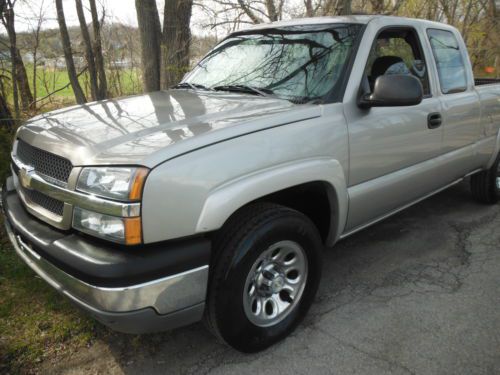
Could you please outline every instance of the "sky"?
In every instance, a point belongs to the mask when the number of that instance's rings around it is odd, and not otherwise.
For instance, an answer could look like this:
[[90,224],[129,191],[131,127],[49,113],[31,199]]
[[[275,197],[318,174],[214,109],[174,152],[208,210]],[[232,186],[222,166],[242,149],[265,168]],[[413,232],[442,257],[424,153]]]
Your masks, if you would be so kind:
[[[37,15],[43,7],[46,20],[43,28],[58,28],[54,0],[18,0],[15,6],[16,16],[16,31],[20,32],[25,31],[29,31],[36,23]],[[107,19],[106,22],[119,22],[133,26],[137,26],[137,21],[135,7],[135,0],[96,0],[99,10],[103,5],[106,10]],[[66,20],[68,26],[74,26],[79,25],[74,0],[63,0],[63,4]],[[204,23],[205,15],[196,7],[194,7],[192,21],[195,33],[200,34],[208,34],[212,33],[209,29],[199,26]],[[158,0],[157,2],[160,13],[160,18],[162,15],[162,1]],[[91,19],[89,11],[86,15],[87,23]],[[89,5],[87,1],[83,0],[84,8]]]
[[[43,24],[45,28],[58,28],[54,0],[17,0],[15,7],[17,17],[16,28],[19,31],[28,31],[31,23],[35,22],[29,18],[37,19],[36,15],[41,7],[45,9],[47,21]],[[120,21],[127,24],[133,25],[137,25],[137,21],[135,11],[135,0],[97,0],[98,8],[100,4],[104,5],[109,17],[114,20]],[[63,0],[63,6],[68,26],[78,25],[78,21],[76,11],[75,0]],[[90,20],[90,14],[87,12],[87,19]],[[83,1],[85,8],[87,2]]]

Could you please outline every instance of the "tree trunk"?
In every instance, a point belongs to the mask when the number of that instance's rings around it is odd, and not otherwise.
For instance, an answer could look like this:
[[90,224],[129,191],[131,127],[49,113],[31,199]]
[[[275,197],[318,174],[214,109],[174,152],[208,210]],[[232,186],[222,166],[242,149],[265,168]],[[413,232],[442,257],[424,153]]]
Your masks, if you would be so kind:
[[266,0],[266,7],[268,12],[268,16],[271,22],[278,21],[279,17],[274,1],[275,0]]
[[437,0],[433,1],[430,1],[429,5],[428,3],[427,5],[427,9],[425,18],[429,20],[437,20],[438,7],[439,5]]
[[340,8],[337,13],[340,15],[348,15],[352,14],[352,8],[351,10],[352,2],[351,0],[340,0],[339,2]]
[[498,44],[498,39],[500,36],[500,8],[497,7],[497,1],[493,0],[490,0],[488,10],[488,14],[490,19],[490,23],[492,23],[491,31],[488,33],[489,39],[491,43],[493,51],[497,51],[494,55],[494,62],[495,76],[497,79],[500,78],[500,48]]
[[15,16],[12,2],[8,1],[6,2],[2,2],[2,21],[7,31],[10,44],[12,78],[13,98],[16,118],[20,118],[19,100],[19,96],[21,97],[22,109],[25,111],[29,109],[33,104],[33,95],[32,95],[25,67],[19,50],[17,47],[17,37],[15,29]]
[[161,74],[161,88],[166,89],[180,82],[185,73],[189,71],[189,59],[191,39],[190,23],[192,12],[193,0],[166,0],[164,11],[164,23],[162,39]]
[[95,0],[89,0],[90,4],[92,19],[94,42],[94,51],[95,63],[96,69],[98,73],[99,79],[97,98],[100,100],[107,98],[107,80],[105,70],[102,48],[100,28],[100,24]]
[[13,128],[14,122],[9,108],[7,102],[4,97],[0,94],[0,130],[3,129],[12,130]]
[[[322,14],[324,16],[333,16],[337,14],[338,13],[338,9],[337,8],[341,5],[337,6],[337,1],[336,1],[334,0],[327,0],[324,2]],[[344,0],[339,0],[338,2],[340,2]]]
[[384,11],[384,0],[371,0],[372,9],[372,13],[377,14],[382,14]]
[[75,0],[78,18],[79,20],[82,36],[83,41],[85,46],[85,54],[89,73],[91,94],[93,100],[98,100],[98,89],[99,91],[97,73],[94,56],[92,45],[89,33],[81,0]]
[[313,17],[314,15],[314,11],[313,7],[312,0],[304,0],[304,3],[306,11],[306,16],[309,17]]
[[33,35],[34,39],[33,52],[32,50],[33,56],[32,79],[33,105],[33,109],[37,110],[36,109],[37,97],[38,75],[38,54],[40,46],[41,29],[44,21],[44,11],[43,9],[44,5],[44,1],[42,0],[42,4],[40,5],[37,22],[36,28]]
[[37,40],[37,44],[33,51],[33,68],[32,72],[33,76],[32,78],[33,96],[33,106],[36,107],[37,95],[37,74],[38,54],[38,42]]
[[12,32],[12,28],[14,24],[14,14],[13,10],[7,9],[3,10],[2,18],[5,27],[8,33],[10,43],[11,65],[12,87],[13,95],[13,99],[15,111],[16,120],[20,119],[19,96],[17,84],[17,62],[16,58],[17,54],[17,45],[16,36],[15,32]]
[[57,17],[60,30],[61,40],[63,47],[66,65],[70,82],[75,96],[76,101],[78,104],[82,104],[86,102],[86,99],[82,89],[79,83],[74,63],[72,52],[70,39],[66,24],[64,13],[63,9],[62,0],[55,0],[56,7],[57,11]]
[[496,75],[496,79],[500,78],[500,57],[498,54],[495,56],[494,65]]
[[21,100],[22,108],[25,112],[29,109],[33,108],[34,102],[33,96],[30,88],[29,81],[24,63],[23,62],[19,49],[16,48],[16,70],[17,82],[18,90],[21,96]]
[[238,0],[238,3],[240,7],[251,20],[253,23],[258,24],[263,22],[247,4],[246,4],[244,0]]
[[161,35],[161,26],[158,11],[155,0],[135,0],[138,21],[141,46],[141,54],[143,78],[143,86],[145,92],[156,91],[160,89],[160,65]]

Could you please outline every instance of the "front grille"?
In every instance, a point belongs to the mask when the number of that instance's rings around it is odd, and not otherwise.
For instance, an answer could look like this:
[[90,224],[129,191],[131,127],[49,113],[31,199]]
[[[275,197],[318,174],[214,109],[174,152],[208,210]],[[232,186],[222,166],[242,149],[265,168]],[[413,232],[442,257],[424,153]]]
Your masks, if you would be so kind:
[[44,194],[38,191],[26,189],[23,189],[23,192],[28,199],[30,201],[55,214],[59,216],[63,216],[64,206],[64,202],[59,201]]
[[19,138],[18,142],[16,156],[21,162],[34,168],[37,173],[41,174],[62,182],[67,183],[73,167],[70,161],[64,158],[40,149],[30,145]]

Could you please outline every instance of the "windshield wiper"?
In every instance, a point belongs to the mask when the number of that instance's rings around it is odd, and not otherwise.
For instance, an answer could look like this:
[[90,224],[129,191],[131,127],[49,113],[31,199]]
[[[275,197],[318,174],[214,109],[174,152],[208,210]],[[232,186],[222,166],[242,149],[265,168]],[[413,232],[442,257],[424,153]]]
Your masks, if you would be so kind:
[[264,88],[258,88],[246,85],[223,85],[214,87],[213,86],[213,90],[220,91],[227,91],[249,93],[267,97],[270,96],[274,96],[274,92],[272,90]]
[[302,97],[291,97],[286,100],[288,100],[293,103],[296,104],[302,104],[300,105],[309,104],[323,104],[323,99],[319,97],[315,97],[313,98],[304,96]]
[[205,90],[212,91],[212,89],[200,84],[195,84],[187,82],[182,82],[171,88],[176,89],[181,89],[188,88],[196,91],[200,89]]

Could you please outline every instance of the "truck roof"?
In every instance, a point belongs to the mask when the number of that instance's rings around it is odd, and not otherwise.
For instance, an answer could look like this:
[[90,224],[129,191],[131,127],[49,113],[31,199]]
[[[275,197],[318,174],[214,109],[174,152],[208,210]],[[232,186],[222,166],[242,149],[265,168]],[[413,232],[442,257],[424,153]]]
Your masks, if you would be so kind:
[[265,23],[255,25],[245,30],[259,30],[271,28],[300,26],[339,23],[367,24],[374,19],[386,19],[388,25],[393,24],[397,24],[398,20],[405,20],[406,22],[410,21],[416,24],[424,24],[429,27],[452,28],[451,26],[442,23],[421,19],[381,15],[350,15],[346,16],[329,16],[319,17],[303,18],[288,20]]

